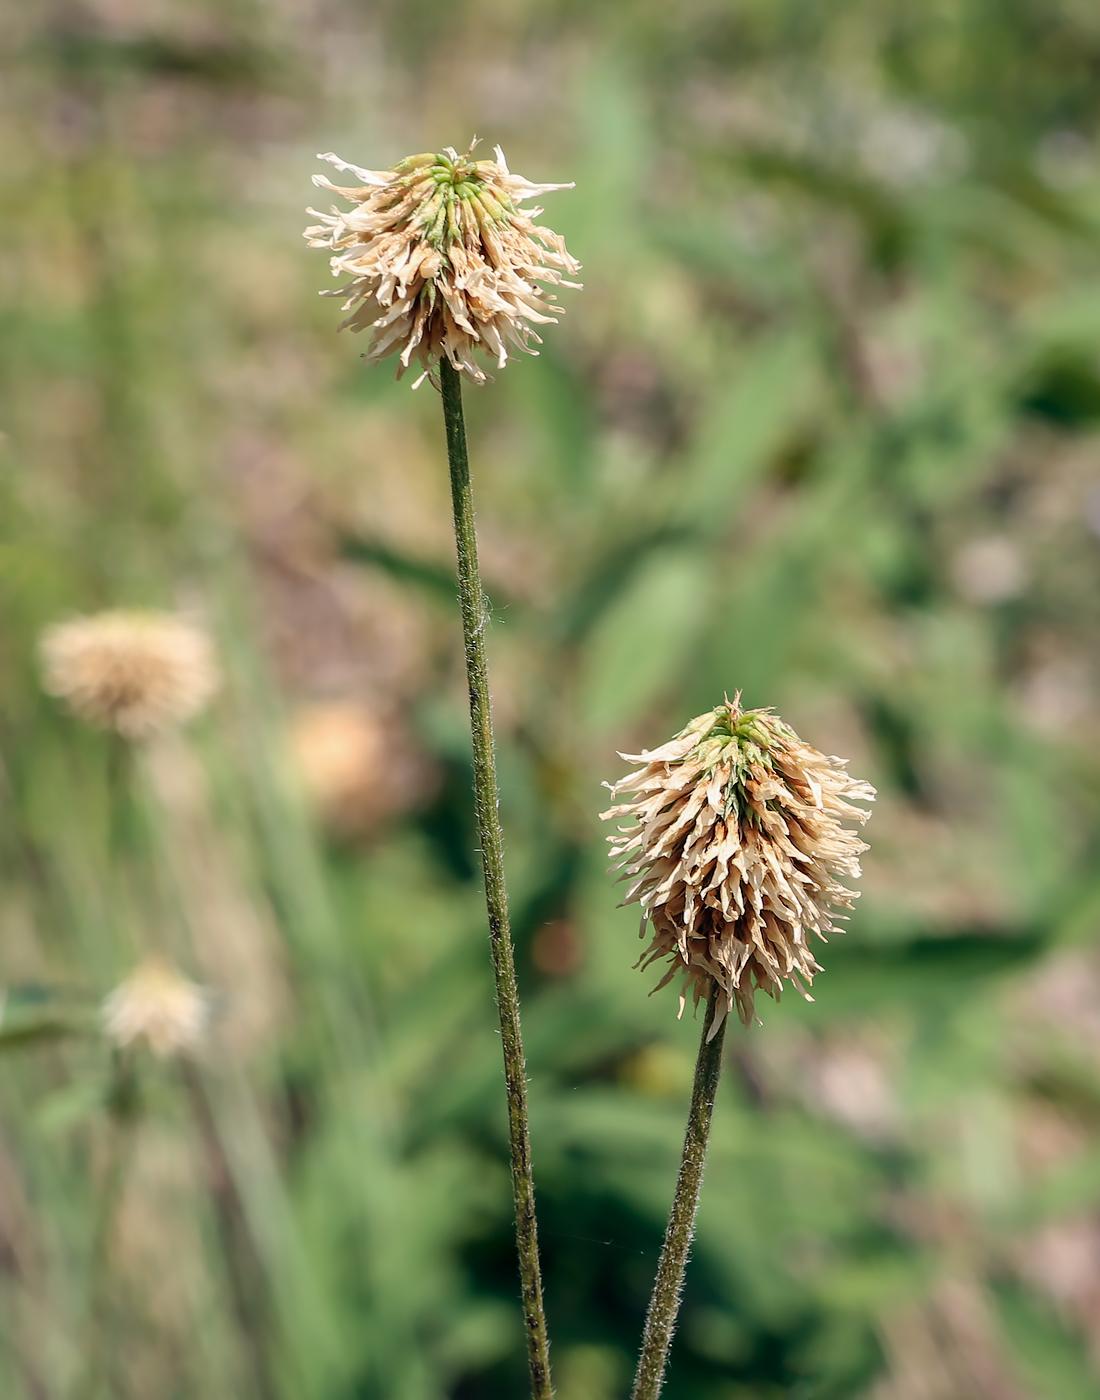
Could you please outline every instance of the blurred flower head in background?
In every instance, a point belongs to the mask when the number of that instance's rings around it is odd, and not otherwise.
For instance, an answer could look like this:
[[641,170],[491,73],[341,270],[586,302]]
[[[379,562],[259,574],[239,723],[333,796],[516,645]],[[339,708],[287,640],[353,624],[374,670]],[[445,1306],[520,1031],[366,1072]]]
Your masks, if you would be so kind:
[[435,776],[425,756],[417,750],[395,715],[383,714],[355,700],[332,699],[303,703],[292,713],[288,737],[295,762],[311,807],[331,834],[351,839],[368,837],[394,815],[417,807],[435,790]]
[[201,628],[184,618],[167,613],[118,610],[82,617],[50,627],[42,636],[40,647],[44,689],[65,701],[73,713],[97,727],[114,729],[126,739],[141,739],[157,731],[193,718],[208,704],[220,681],[211,640]]
[[554,298],[537,283],[577,287],[562,277],[580,270],[560,235],[533,222],[542,209],[520,210],[521,202],[571,185],[537,185],[509,172],[502,149],[495,148],[496,160],[472,160],[472,148],[462,157],[450,146],[443,153],[408,156],[388,171],[369,171],[345,162],[330,153],[319,156],[362,180],[360,187],[342,187],[317,174],[313,183],[336,192],[356,206],[351,212],[308,210],[322,221],[304,232],[311,246],[333,248],[332,274],[353,279],[325,296],[346,296],[343,309],[351,313],[339,328],[373,329],[368,364],[397,353],[399,379],[415,357],[423,368],[418,385],[442,356],[474,383],[483,384],[489,377],[471,356],[475,346],[492,355],[501,369],[508,362],[510,346],[537,355],[530,342],[542,343],[531,325],[556,322]]
[[766,710],[741,711],[739,696],[698,717],[661,749],[621,757],[643,766],[611,787],[612,795],[633,795],[602,814],[603,818],[629,817],[636,821],[609,839],[617,867],[634,880],[623,903],[638,901],[655,934],[641,965],[669,956],[673,962],[659,986],[684,973],[681,1010],[690,984],[697,1003],[717,986],[721,991],[711,1035],[735,1004],[746,1025],[753,1018],[756,987],[778,998],[785,978],[803,993],[820,967],[809,950],[808,935],[835,931],[831,908],[850,907],[856,896],[833,877],[860,875],[859,855],[867,845],[840,823],[846,819],[864,823],[870,814],[847,800],[872,801],[876,790],[846,774],[844,760],[826,756],[800,740],[792,729]]
[[183,975],[171,961],[159,955],[152,955],[144,960],[104,1001],[102,1011],[105,1034],[117,1045],[124,1047],[142,1039],[154,1053],[163,1057],[192,1050],[200,1043],[208,1020],[208,1000],[202,989]]

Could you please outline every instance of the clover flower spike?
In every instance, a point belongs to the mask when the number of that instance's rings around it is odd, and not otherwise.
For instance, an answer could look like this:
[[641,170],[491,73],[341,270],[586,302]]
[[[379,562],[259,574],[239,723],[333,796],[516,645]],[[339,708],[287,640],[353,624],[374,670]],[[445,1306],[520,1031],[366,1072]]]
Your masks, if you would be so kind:
[[158,954],[147,958],[105,999],[102,1010],[104,1030],[110,1040],[121,1048],[141,1040],[158,1056],[165,1057],[194,1049],[201,1041],[208,1019],[208,1000],[202,989],[183,975],[173,963]]
[[720,996],[710,1036],[735,1005],[745,1025],[754,1017],[754,990],[761,989],[778,1000],[785,980],[811,1000],[805,987],[821,969],[810,949],[811,934],[824,940],[835,928],[833,908],[849,908],[857,896],[835,878],[860,876],[859,854],[868,848],[843,822],[865,822],[871,814],[851,802],[874,800],[875,789],[845,773],[846,761],[821,754],[768,710],[741,710],[739,696],[696,718],[662,748],[622,757],[642,767],[609,787],[614,797],[630,796],[601,814],[604,819],[631,818],[609,839],[617,868],[632,882],[623,904],[639,902],[643,913],[641,934],[652,924],[653,936],[639,966],[667,957],[672,961],[658,987],[682,972],[681,1013],[690,986],[696,1004],[718,987]]
[[495,160],[473,160],[473,146],[462,156],[449,146],[443,153],[408,156],[389,170],[371,172],[328,153],[318,157],[357,177],[358,186],[338,186],[323,175],[314,175],[314,184],[333,191],[356,207],[346,213],[334,206],[329,214],[309,209],[321,222],[304,231],[311,247],[331,248],[333,276],[349,278],[342,287],[321,295],[346,297],[342,308],[349,313],[339,329],[372,330],[368,364],[397,354],[399,380],[415,358],[422,369],[415,388],[444,356],[469,380],[480,385],[490,378],[473,357],[474,348],[492,355],[500,369],[507,364],[510,348],[537,355],[530,342],[542,343],[532,326],[556,321],[560,308],[539,284],[578,287],[563,276],[580,270],[560,235],[535,223],[542,209],[520,209],[522,202],[572,185],[534,184],[510,172],[500,147],[495,148]]
[[113,729],[127,739],[138,739],[195,717],[206,705],[219,685],[219,676],[210,639],[198,626],[182,617],[166,613],[134,611],[108,611],[54,625],[45,631],[40,644],[44,690],[64,700],[76,715],[97,727]]

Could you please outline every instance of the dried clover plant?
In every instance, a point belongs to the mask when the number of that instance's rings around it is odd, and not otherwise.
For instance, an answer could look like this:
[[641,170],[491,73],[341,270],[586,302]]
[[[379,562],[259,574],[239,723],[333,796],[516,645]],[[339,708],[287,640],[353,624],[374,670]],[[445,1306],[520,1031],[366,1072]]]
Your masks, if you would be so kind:
[[631,882],[624,902],[641,904],[643,937],[649,924],[654,934],[640,965],[667,958],[670,963],[656,990],[682,975],[681,1014],[689,991],[707,1007],[679,1176],[647,1318],[632,1400],[655,1400],[661,1389],[694,1226],[727,1017],[734,1005],[746,1025],[754,1018],[754,992],[759,989],[778,999],[785,981],[810,999],[806,986],[820,969],[809,942],[836,930],[837,908],[850,908],[857,894],[838,881],[860,875],[859,856],[868,847],[843,822],[865,823],[870,813],[852,802],[874,800],[874,788],[847,775],[845,761],[819,753],[769,710],[742,710],[739,696],[694,719],[662,748],[622,757],[640,767],[609,787],[619,801],[601,815],[605,819],[628,819],[609,840],[617,869]]
[[314,175],[314,184],[337,193],[357,207],[349,211],[309,211],[322,221],[305,232],[311,246],[331,248],[333,276],[350,278],[344,286],[321,295],[346,297],[342,308],[350,313],[340,327],[372,331],[367,363],[398,355],[400,379],[414,357],[423,369],[414,388],[444,359],[473,383],[483,384],[489,376],[473,357],[474,350],[487,351],[503,369],[511,348],[532,354],[531,342],[542,343],[532,325],[556,322],[554,298],[537,284],[578,286],[562,277],[580,270],[558,233],[534,223],[542,209],[521,210],[522,202],[572,185],[534,184],[510,172],[500,146],[495,149],[496,160],[475,160],[448,147],[443,153],[412,155],[385,172],[362,169],[329,153],[318,156],[363,181],[360,186],[338,186],[323,175]]
[[[198,624],[181,615],[160,611],[115,609],[67,620],[46,628],[37,645],[44,691],[63,701],[70,713],[94,728],[106,731],[110,742],[112,837],[122,851],[127,840],[124,814],[132,798],[133,760],[140,745],[194,718],[207,706],[220,685],[220,672],[211,638]],[[110,1079],[104,1098],[104,1141],[86,1278],[85,1311],[78,1350],[81,1365],[79,1394],[98,1395],[109,1385],[111,1360],[103,1321],[111,1306],[111,1243],[141,1107],[138,1047],[143,1046],[160,1058],[182,1057],[199,1048],[208,1022],[209,1004],[205,993],[161,953],[148,954],[103,1001],[100,1014],[101,1031],[111,1048]]]
[[449,461],[473,747],[476,809],[506,1078],[518,1256],[534,1400],[549,1400],[552,1395],[531,1167],[525,1071],[505,882],[485,641],[486,604],[481,583],[461,395],[461,378],[480,385],[490,378],[474,356],[486,353],[503,369],[512,349],[537,355],[535,326],[556,320],[558,309],[546,287],[578,285],[564,279],[579,269],[559,234],[534,222],[542,210],[519,207],[539,195],[572,186],[536,185],[510,172],[499,146],[493,160],[474,160],[472,147],[462,156],[449,146],[441,153],[409,156],[383,172],[363,169],[329,154],[321,156],[363,183],[345,188],[318,174],[313,182],[340,195],[354,208],[314,214],[322,222],[305,230],[310,246],[330,248],[333,274],[349,280],[328,295],[344,296],[345,327],[372,332],[367,363],[397,355],[399,379],[415,360],[421,370],[415,388],[426,376],[441,391]]

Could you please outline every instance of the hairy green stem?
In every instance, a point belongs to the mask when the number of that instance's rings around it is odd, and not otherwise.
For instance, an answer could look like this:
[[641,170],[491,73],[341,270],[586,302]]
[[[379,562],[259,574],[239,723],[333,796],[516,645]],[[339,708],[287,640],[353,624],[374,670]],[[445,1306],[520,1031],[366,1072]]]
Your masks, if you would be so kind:
[[641,1351],[631,1400],[656,1400],[661,1390],[680,1301],[702,1182],[713,1107],[721,1071],[723,1043],[727,1024],[725,1018],[712,1039],[708,1040],[720,993],[716,985],[709,998],[695,1071],[694,1084],[678,1180],[646,1320]]
[[539,1260],[529,1134],[526,1077],[520,1025],[519,1006],[503,864],[503,835],[500,822],[485,638],[486,606],[479,571],[475,524],[459,375],[445,357],[439,367],[448,449],[473,746],[475,800],[506,1081],[518,1256],[533,1400],[552,1400],[546,1321]]

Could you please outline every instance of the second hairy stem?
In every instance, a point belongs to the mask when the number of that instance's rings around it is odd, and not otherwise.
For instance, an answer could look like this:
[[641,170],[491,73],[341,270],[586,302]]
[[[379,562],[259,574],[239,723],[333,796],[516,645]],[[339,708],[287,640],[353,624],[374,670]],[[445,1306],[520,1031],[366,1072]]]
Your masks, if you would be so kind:
[[709,1040],[720,993],[716,985],[709,998],[697,1062],[687,1128],[678,1179],[644,1331],[642,1347],[631,1400],[656,1400],[662,1387],[670,1344],[677,1316],[702,1182],[713,1107],[721,1071],[723,1042],[727,1023],[725,1019]]
[[537,1237],[527,1106],[527,1088],[503,862],[503,835],[500,822],[485,638],[486,608],[479,570],[474,515],[459,374],[444,357],[439,367],[447,440],[472,733],[476,809],[506,1081],[518,1255],[533,1400],[551,1400],[552,1393]]

